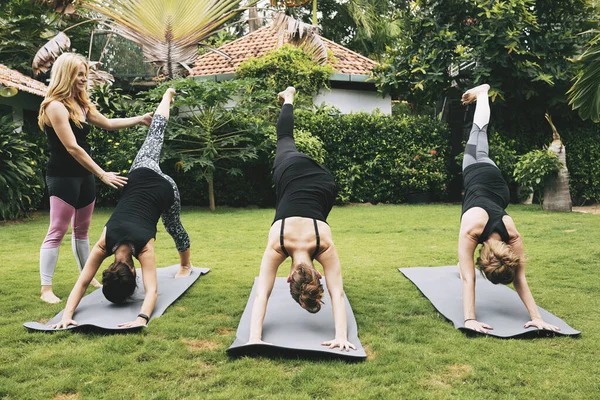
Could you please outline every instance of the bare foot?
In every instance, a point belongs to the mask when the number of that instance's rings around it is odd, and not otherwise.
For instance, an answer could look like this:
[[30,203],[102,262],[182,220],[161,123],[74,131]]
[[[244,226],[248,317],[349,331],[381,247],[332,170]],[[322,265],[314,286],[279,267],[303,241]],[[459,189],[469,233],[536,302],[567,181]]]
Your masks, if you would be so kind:
[[168,88],[163,96],[171,98],[170,99],[170,103],[173,104],[174,102],[174,97],[176,93],[175,89],[171,88]]
[[175,278],[180,278],[187,277],[191,275],[192,269],[191,267],[184,267],[180,266],[180,268],[178,272],[175,276]]
[[296,92],[295,88],[290,86],[291,87],[287,87],[284,91],[278,93],[278,101],[282,103],[289,102],[287,103],[292,103]]
[[96,288],[101,288],[102,286],[102,284],[94,278],[90,283],[90,284]]
[[463,94],[461,100],[463,105],[465,105],[469,104],[473,102],[477,99],[477,96],[481,94],[486,93],[489,91],[490,87],[488,84],[482,84],[467,91]]
[[62,300],[55,295],[54,294],[52,290],[52,286],[42,286],[40,299],[50,304],[54,304],[58,303]]

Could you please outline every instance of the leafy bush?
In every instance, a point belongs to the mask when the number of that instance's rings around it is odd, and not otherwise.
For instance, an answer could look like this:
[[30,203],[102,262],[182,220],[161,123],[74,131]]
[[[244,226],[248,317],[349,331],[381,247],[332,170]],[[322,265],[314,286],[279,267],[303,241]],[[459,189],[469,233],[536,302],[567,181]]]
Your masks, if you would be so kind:
[[0,117],[0,219],[5,220],[15,219],[27,216],[29,212],[37,207],[43,195],[44,188],[42,176],[39,170],[38,160],[42,158],[40,148],[28,141],[24,132],[17,131],[18,125],[11,121],[11,116]]
[[537,149],[529,152],[521,156],[515,166],[514,175],[516,182],[525,187],[532,187],[538,194],[542,193],[544,186],[544,181],[546,177],[556,173],[562,166],[556,154],[547,150],[541,150]]
[[[449,131],[445,124],[423,116],[408,116],[394,117],[376,113],[360,113],[344,115],[333,109],[324,108],[316,112],[301,110],[296,112],[296,126],[300,129],[309,131],[322,139],[327,153],[325,164],[334,174],[338,187],[338,202],[387,202],[396,203],[405,201],[407,193],[421,191],[428,188],[437,200],[443,197],[448,175]],[[423,154],[433,162],[416,163]]]
[[251,58],[240,65],[235,73],[238,78],[254,78],[254,91],[265,91],[268,96],[267,100],[273,103],[277,101],[275,94],[290,86],[294,86],[297,91],[295,105],[311,107],[313,98],[320,89],[328,86],[329,78],[334,71],[330,65],[322,66],[316,63],[299,48],[289,45],[284,46],[268,53],[264,56],[259,58]]
[[569,171],[569,179],[570,191],[574,204],[581,204],[592,201],[600,202],[600,163],[598,160],[600,153],[600,126],[597,124],[587,123],[572,126],[566,129],[560,129],[561,138],[566,147],[567,167]]

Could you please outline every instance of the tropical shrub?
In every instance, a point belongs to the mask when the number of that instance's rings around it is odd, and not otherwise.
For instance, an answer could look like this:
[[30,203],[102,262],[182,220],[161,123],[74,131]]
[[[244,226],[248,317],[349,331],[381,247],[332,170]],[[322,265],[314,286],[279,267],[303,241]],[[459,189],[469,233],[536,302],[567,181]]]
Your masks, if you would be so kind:
[[521,156],[515,166],[514,175],[516,182],[525,187],[531,187],[537,193],[540,199],[543,191],[545,178],[559,171],[562,166],[556,154],[546,149],[542,150],[538,149],[529,152]]
[[10,220],[24,217],[37,207],[43,195],[44,188],[42,176],[39,169],[39,160],[44,158],[40,148],[28,140],[25,133],[17,129],[18,125],[11,121],[11,116],[0,117],[0,220]]

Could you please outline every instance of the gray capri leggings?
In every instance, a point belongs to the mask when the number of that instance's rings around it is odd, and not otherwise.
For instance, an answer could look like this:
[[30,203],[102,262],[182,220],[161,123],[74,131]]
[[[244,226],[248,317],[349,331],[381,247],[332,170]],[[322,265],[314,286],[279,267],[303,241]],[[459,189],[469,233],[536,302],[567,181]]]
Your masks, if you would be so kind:
[[495,163],[489,158],[489,147],[487,133],[488,124],[481,128],[480,128],[474,123],[472,127],[468,141],[465,149],[462,167],[463,172],[467,166],[477,163],[488,163],[497,167]]
[[164,133],[167,123],[167,119],[163,116],[159,114],[154,114],[147,136],[134,161],[131,167],[130,172],[137,168],[148,168],[156,172],[170,183],[173,188],[174,194],[174,202],[172,206],[162,214],[162,220],[166,230],[172,237],[179,252],[183,252],[190,248],[190,240],[188,235],[181,223],[180,216],[181,206],[180,195],[176,184],[171,177],[163,173],[159,167],[160,155],[164,139]]

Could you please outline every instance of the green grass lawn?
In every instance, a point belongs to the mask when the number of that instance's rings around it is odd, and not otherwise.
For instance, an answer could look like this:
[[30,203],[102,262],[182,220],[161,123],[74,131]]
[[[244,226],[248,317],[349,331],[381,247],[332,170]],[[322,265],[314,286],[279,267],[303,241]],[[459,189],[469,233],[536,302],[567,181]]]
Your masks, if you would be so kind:
[[[231,343],[259,266],[274,210],[219,209],[215,214],[203,209],[184,209],[182,220],[191,237],[194,265],[212,269],[142,333],[112,334],[61,332],[53,334],[31,333],[21,326],[24,321],[45,321],[61,310],[78,274],[68,235],[63,243],[54,282],[55,293],[64,300],[60,305],[48,305],[39,301],[39,248],[48,227],[47,212],[23,223],[0,226],[0,397],[14,399],[140,398],[167,399],[193,398],[238,399],[271,398],[278,399],[481,398],[600,399],[600,280],[598,273],[600,254],[600,215],[545,213],[536,206],[511,206],[509,210],[522,234],[528,259],[528,281],[538,304],[583,332],[580,338],[562,337],[506,340],[483,336],[469,337],[452,327],[399,271],[398,267],[455,265],[460,205],[401,206],[334,207],[329,219],[343,267],[345,290],[355,312],[361,341],[370,357],[363,363],[259,358],[230,359],[224,352]],[[157,241],[157,265],[164,266],[179,262],[173,242],[159,222]],[[95,243],[111,210],[96,210],[89,237]],[[289,260],[280,268],[279,277],[289,273]]]

